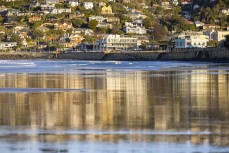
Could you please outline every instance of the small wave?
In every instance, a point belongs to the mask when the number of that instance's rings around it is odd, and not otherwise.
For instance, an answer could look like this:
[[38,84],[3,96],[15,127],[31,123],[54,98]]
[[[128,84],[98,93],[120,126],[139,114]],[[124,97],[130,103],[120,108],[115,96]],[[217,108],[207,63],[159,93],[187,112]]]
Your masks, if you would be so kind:
[[4,61],[0,61],[0,72],[15,73],[13,72],[21,73],[25,72],[26,73],[42,73],[46,72],[55,73],[70,73],[70,71],[74,66],[74,70],[76,74],[78,72],[75,70],[84,69],[90,69],[95,71],[95,73],[96,73],[98,69],[111,71],[124,70],[128,71],[130,70],[135,71],[139,70],[140,71],[148,71],[169,70],[174,70],[174,69],[178,70],[183,68],[187,69],[188,68],[193,68],[208,67],[208,66],[212,68],[212,67],[216,66],[216,64],[210,63],[206,63],[184,62],[171,62],[139,61],[105,61],[62,61],[36,60],[30,61],[10,60],[6,60]]
[[153,74],[149,76],[154,77],[163,77],[167,75],[162,74]]
[[183,135],[205,135],[220,134],[220,133],[205,131],[194,132],[192,131],[121,131],[97,131],[91,130],[91,131],[65,130],[39,130],[35,131],[27,130],[14,130],[10,129],[12,130],[0,130],[3,131],[1,135],[11,135],[15,134],[34,135],[44,135],[48,134],[63,135],[86,135],[90,134],[97,135],[162,135],[166,136]]

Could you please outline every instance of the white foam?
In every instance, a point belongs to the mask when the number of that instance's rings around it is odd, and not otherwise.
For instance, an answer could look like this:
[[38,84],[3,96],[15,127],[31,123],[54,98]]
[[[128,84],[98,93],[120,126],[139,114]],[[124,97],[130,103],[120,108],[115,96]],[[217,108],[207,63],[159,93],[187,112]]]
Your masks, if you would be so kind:
[[178,136],[185,135],[183,136],[200,135],[205,135],[222,134],[220,133],[205,131],[200,131],[196,132],[192,131],[156,131],[148,130],[150,131],[145,130],[141,131],[136,130],[136,131],[129,130],[129,131],[124,130],[114,131],[105,131],[89,130],[83,131],[85,130],[38,130],[34,131],[28,130],[18,130],[0,129],[1,133],[0,135],[10,135],[15,134],[34,135],[48,134],[63,135],[61,134],[70,135],[91,135],[89,134],[96,135],[152,135],[171,136]]
[[178,69],[183,68],[187,69],[203,67],[205,68],[209,66],[216,65],[218,64],[209,63],[205,63],[185,62],[159,62],[151,61],[153,62],[145,61],[136,61],[132,62],[126,61],[75,61],[61,60],[57,61],[43,60],[35,60],[29,61],[23,60],[25,61],[17,60],[3,60],[1,61],[0,62],[0,73],[78,73],[79,68],[82,72],[82,70],[86,71],[90,69],[90,71],[94,71],[96,73],[100,70],[104,70],[115,71],[119,70],[120,71],[124,70],[129,71],[148,71],[167,70],[174,69],[174,68]]

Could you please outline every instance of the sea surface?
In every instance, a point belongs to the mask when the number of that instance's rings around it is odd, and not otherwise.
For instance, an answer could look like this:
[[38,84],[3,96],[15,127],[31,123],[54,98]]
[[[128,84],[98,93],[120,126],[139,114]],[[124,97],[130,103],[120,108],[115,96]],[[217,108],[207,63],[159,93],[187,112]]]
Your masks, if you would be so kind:
[[0,60],[0,153],[7,153],[229,153],[229,64],[194,62],[162,62],[106,61],[42,60]]

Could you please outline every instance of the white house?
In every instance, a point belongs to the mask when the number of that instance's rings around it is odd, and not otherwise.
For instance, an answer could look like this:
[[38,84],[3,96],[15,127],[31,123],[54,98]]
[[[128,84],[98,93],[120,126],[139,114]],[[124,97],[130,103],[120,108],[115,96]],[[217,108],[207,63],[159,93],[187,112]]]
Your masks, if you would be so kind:
[[51,14],[56,14],[67,13],[71,13],[71,8],[63,8],[59,9],[53,9],[51,12]]
[[224,39],[225,39],[225,36],[228,35],[229,35],[229,31],[215,31],[214,29],[209,31],[207,31],[203,33],[209,37],[209,39],[214,40],[219,42]]
[[161,1],[159,4],[162,6],[168,6],[170,4],[169,1]]
[[220,12],[226,15],[229,15],[229,8],[227,9],[220,10],[222,11]]
[[135,27],[126,27],[123,29],[125,33],[129,33],[138,34],[146,34],[146,30],[145,27],[141,26],[143,27],[137,26]]
[[171,3],[175,5],[178,5],[179,4],[178,0],[171,0]]
[[217,41],[220,42],[222,40],[224,40],[226,35],[229,35],[229,31],[216,31],[212,33],[212,39]]
[[103,2],[100,2],[98,3],[99,7],[105,6],[107,4]]
[[94,32],[92,29],[84,28],[77,28],[73,30],[72,33],[77,34],[82,34],[91,36],[95,33]]
[[83,5],[84,8],[85,6],[85,9],[92,9],[94,6],[93,2],[84,2]]
[[56,23],[55,22],[54,27],[56,30],[61,30],[65,31],[73,28],[72,23],[70,22],[62,22],[64,23],[58,22],[60,23]]
[[204,24],[203,26],[203,30],[210,29],[220,29],[220,26],[215,24]]
[[98,23],[97,27],[103,28],[107,28],[112,29],[112,24],[103,22],[102,23]]
[[199,21],[195,21],[194,23],[196,27],[200,27],[204,26],[204,23],[203,23]]
[[180,3],[183,5],[185,5],[192,4],[191,0],[184,0]]
[[0,13],[8,10],[7,9],[5,6],[0,6]]
[[99,22],[100,23],[104,22],[104,21],[107,19],[102,16],[90,16],[89,19],[89,23],[91,20],[95,20]]
[[99,50],[103,51],[104,50],[125,50],[130,49],[137,48],[141,45],[141,41],[140,41],[136,38],[130,37],[126,37],[118,35],[106,35],[106,36],[102,38],[96,42],[96,49]]
[[23,39],[22,40],[22,46],[24,47],[28,47],[28,44],[25,38]]
[[143,27],[143,23],[142,19],[135,19],[134,21],[130,22],[125,22],[125,27],[123,29],[124,32],[127,33],[142,34],[146,34],[146,30],[144,26]]
[[162,8],[167,9],[171,9],[171,6],[169,1],[163,1],[159,2],[159,4]]
[[0,34],[5,35],[5,32],[4,31],[0,31]]
[[204,35],[181,35],[180,37],[179,35],[177,39],[175,39],[175,48],[205,48],[207,45],[207,43],[209,40],[208,36]]
[[201,7],[197,4],[196,3],[193,7],[193,10],[199,9]]
[[133,12],[133,11],[127,14],[124,15],[132,19],[133,20],[139,19],[140,18],[144,19],[147,17],[141,12]]
[[51,10],[55,9],[55,4],[41,4],[41,10],[43,11],[47,10]]
[[125,22],[125,26],[135,27],[136,26],[143,26],[143,20],[141,19],[136,19],[131,22]]
[[191,14],[190,13],[185,11],[184,16],[186,19],[190,20],[191,18]]
[[17,42],[0,42],[0,50],[12,49],[12,48],[17,46]]
[[79,5],[79,2],[74,0],[69,0],[68,3],[69,3],[71,7],[75,7]]
[[92,36],[94,33],[95,32],[91,29],[85,29],[84,32],[85,36],[86,35]]
[[59,0],[46,0],[46,4],[58,4],[59,2]]

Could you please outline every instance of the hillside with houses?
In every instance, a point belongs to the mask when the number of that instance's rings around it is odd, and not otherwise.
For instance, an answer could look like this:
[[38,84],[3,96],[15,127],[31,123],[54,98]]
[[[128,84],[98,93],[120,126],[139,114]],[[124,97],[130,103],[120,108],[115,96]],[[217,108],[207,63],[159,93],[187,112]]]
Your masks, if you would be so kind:
[[75,51],[121,51],[128,50],[132,51],[153,50],[170,50],[190,48],[224,47],[228,44],[229,36],[229,0],[82,0],[4,0],[0,0],[0,50],[3,51],[64,51],[68,50]]

